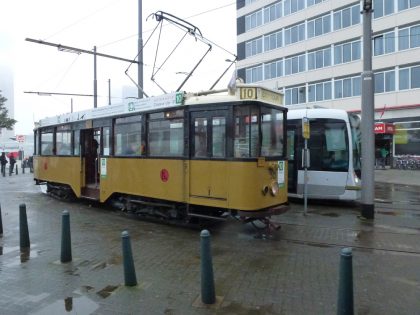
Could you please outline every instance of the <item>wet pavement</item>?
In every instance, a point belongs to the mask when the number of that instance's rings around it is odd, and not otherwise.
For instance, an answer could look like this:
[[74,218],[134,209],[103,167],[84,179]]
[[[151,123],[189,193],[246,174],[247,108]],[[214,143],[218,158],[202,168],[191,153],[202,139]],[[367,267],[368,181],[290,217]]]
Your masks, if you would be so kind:
[[[122,213],[85,202],[66,203],[42,194],[34,184],[30,173],[0,179],[0,198],[4,234],[0,239],[0,314],[256,314],[336,314],[340,252],[343,247],[353,247],[353,273],[355,314],[420,314],[420,185],[416,186],[416,178],[411,173],[410,186],[401,183],[406,173],[390,173],[377,176],[381,181],[376,184],[375,221],[365,221],[358,218],[360,210],[352,204],[326,203],[309,203],[307,216],[303,216],[303,203],[291,202],[291,211],[274,219],[282,226],[271,239],[258,238],[254,228],[232,220],[211,227],[213,262],[216,291],[221,300],[220,305],[206,308],[194,306],[200,292],[199,231],[137,220]],[[124,229],[130,232],[138,284],[134,287],[124,287],[121,242],[121,233]],[[70,212],[73,261],[65,264],[60,264],[61,236],[61,216],[64,209]],[[21,253],[19,247],[19,203],[26,203],[31,247],[29,252]]]

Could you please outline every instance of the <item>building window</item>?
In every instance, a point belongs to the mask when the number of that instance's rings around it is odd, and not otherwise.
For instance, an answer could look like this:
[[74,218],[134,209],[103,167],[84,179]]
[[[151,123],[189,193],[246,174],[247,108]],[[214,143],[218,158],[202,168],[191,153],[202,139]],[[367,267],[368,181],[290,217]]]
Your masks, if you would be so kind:
[[420,65],[411,67],[404,68],[399,70],[399,89],[402,90],[418,88],[420,88]]
[[393,70],[389,71],[379,72],[375,73],[375,93],[381,93],[386,92],[395,91],[395,72],[396,71]]
[[279,61],[271,62],[273,63],[264,64],[264,79],[266,80],[282,76],[283,74],[283,61],[281,60],[277,60]]
[[309,7],[316,4],[322,3],[322,2],[326,0],[307,0],[307,7]]
[[263,79],[263,69],[262,65],[260,65],[255,67],[246,69],[246,83],[252,83],[256,82],[264,80]]
[[374,18],[378,18],[384,16],[394,13],[394,0],[374,0],[373,3],[373,8]]
[[311,52],[308,52],[308,70],[318,69],[324,67],[331,66],[331,47]]
[[277,48],[282,47],[282,31],[278,31],[278,32],[267,35],[264,36],[264,51],[267,51],[272,50]]
[[304,9],[305,7],[305,0],[285,0],[284,3],[284,14],[285,16],[296,12]]
[[245,31],[248,31],[252,29],[262,25],[263,23],[262,14],[262,10],[258,10],[260,11],[253,12],[253,13],[246,16],[245,17]]
[[285,59],[285,75],[288,75],[297,73],[302,72],[306,70],[306,58],[305,53],[301,55],[290,57]]
[[290,27],[285,29],[285,45],[293,44],[294,43],[305,40],[305,23],[301,23],[301,24]]
[[340,79],[336,79],[334,82],[334,88],[335,92],[334,95],[335,99],[338,99],[347,97],[360,96],[361,88],[361,83],[360,76],[353,76],[355,77],[351,77]]
[[307,22],[307,37],[310,38],[328,33],[331,31],[331,18],[330,14],[328,14],[321,17],[311,20]]
[[332,96],[332,85],[331,81],[325,81],[327,82],[323,82],[311,84],[308,85],[308,102],[322,101],[326,100],[330,100]]
[[285,105],[292,105],[301,104],[306,102],[306,90],[305,86],[298,86],[300,87],[286,88],[285,91]]
[[373,42],[373,48],[374,46],[373,52],[374,56],[376,56],[384,54],[391,53],[395,51],[395,35],[394,31],[391,31],[374,37]]
[[339,64],[353,61],[358,60],[361,58],[361,42],[362,41],[358,40],[357,41],[336,45],[334,47],[334,64]]
[[259,38],[246,42],[245,47],[245,57],[248,58],[255,55],[259,54],[263,52],[262,43],[262,38],[263,37]]
[[415,7],[420,5],[420,1],[418,0],[398,0],[398,10],[400,11]]
[[264,24],[267,23],[268,23],[280,18],[282,15],[282,5],[281,1],[264,8]]
[[355,25],[360,23],[360,13],[361,9],[359,4],[340,10],[333,13],[334,30],[338,30],[342,28],[345,28],[350,26]]
[[403,50],[411,48],[415,48],[420,46],[420,25],[416,25],[411,27],[402,29],[399,30],[399,50]]

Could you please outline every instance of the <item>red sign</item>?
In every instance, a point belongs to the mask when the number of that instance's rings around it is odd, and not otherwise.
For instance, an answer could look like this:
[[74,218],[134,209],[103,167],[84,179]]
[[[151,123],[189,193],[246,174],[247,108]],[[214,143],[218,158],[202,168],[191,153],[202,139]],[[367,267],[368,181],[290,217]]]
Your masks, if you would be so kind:
[[160,177],[163,182],[167,182],[169,178],[169,173],[167,169],[162,169],[160,172]]
[[16,141],[21,142],[25,142],[25,136],[23,135],[16,135]]
[[395,127],[393,124],[385,123],[375,123],[374,132],[376,134],[395,134]]

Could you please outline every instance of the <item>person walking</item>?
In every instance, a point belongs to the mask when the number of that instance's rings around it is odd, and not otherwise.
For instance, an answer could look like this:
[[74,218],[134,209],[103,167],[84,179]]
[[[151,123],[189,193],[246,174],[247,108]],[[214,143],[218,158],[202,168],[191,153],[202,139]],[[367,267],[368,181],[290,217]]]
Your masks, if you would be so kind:
[[8,162],[6,157],[5,152],[2,152],[1,156],[0,156],[1,172],[2,175],[5,176],[5,171],[6,165]]
[[15,163],[16,163],[16,161],[13,155],[14,154],[11,154],[9,159],[10,163],[9,168],[9,176],[11,176],[13,172]]
[[389,151],[384,147],[382,147],[380,151],[381,159],[381,165],[383,169],[385,169],[386,161],[386,159],[388,155]]

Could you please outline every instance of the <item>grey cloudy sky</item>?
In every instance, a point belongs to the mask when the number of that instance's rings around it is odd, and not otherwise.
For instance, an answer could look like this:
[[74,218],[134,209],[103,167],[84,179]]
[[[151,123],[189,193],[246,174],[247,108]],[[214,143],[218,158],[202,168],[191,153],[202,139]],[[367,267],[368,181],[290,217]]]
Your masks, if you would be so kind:
[[[90,50],[97,46],[97,52],[133,59],[137,54],[138,2],[133,0],[74,0],[70,1],[44,0],[22,0],[18,1],[1,1],[0,8],[2,15],[0,22],[0,64],[11,66],[14,72],[15,102],[16,134],[31,134],[33,127],[33,122],[45,117],[70,111],[71,96],[42,96],[22,93],[26,91],[93,94],[93,55],[58,52],[56,48],[28,42],[24,38],[39,39],[50,42]],[[158,23],[152,18],[146,19],[152,13],[161,10],[187,20],[199,28],[204,36],[230,52],[236,53],[236,2],[232,0],[214,0],[210,1],[184,0],[173,1],[165,0],[143,1],[143,41],[147,39]],[[182,72],[189,72],[208,47],[188,37],[155,78],[168,91],[175,90],[185,76]],[[108,79],[111,79],[113,103],[122,102],[121,91],[123,86],[134,86],[124,73],[128,66],[128,63],[97,57],[98,93],[98,106],[106,106],[108,102]],[[232,55],[214,45],[212,51],[185,87],[186,91],[207,90],[227,66],[225,59],[233,59]],[[152,95],[163,94],[150,80],[150,76],[156,50],[156,34],[150,41],[144,52],[145,56],[144,81],[145,91]],[[182,35],[180,30],[172,26],[163,26],[158,61],[162,62]],[[73,97],[74,111],[82,110],[93,107],[93,98]],[[132,77],[137,78],[136,66],[132,66],[128,72]],[[226,86],[232,71],[220,83],[219,88]]]

